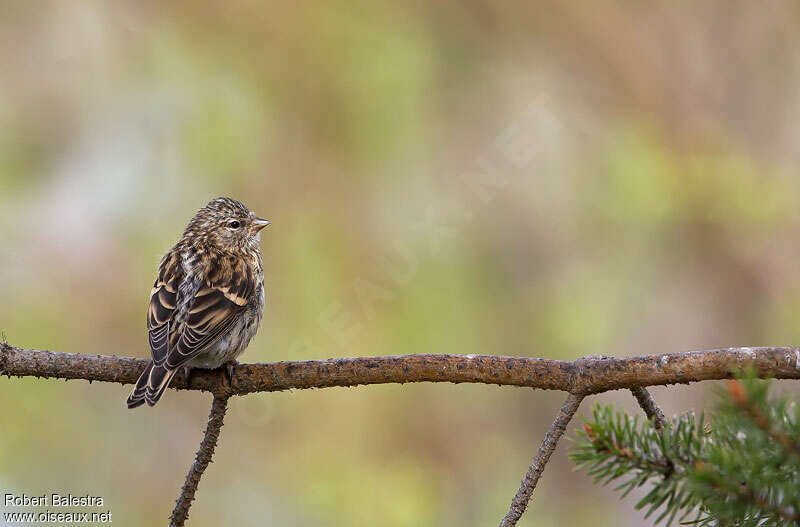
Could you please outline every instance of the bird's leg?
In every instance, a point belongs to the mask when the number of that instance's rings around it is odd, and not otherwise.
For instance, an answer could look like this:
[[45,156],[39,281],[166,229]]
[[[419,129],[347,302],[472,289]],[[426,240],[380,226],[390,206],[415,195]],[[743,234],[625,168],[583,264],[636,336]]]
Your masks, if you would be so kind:
[[183,365],[183,372],[186,378],[186,383],[188,387],[190,383],[190,381],[191,367],[187,365]]
[[229,387],[233,386],[232,385],[232,380],[236,366],[238,366],[238,361],[234,359],[226,362],[225,365],[228,383]]

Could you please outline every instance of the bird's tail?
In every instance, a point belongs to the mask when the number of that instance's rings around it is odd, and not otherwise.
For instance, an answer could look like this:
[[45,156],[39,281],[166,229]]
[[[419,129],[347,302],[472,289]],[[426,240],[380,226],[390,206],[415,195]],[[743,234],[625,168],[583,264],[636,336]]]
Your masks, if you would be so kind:
[[170,383],[177,370],[171,370],[161,366],[156,366],[151,362],[141,375],[127,400],[127,405],[130,410],[142,405],[146,402],[149,406],[154,406],[159,400]]
[[141,406],[145,401],[145,395],[149,377],[154,365],[151,361],[140,376],[135,386],[127,400],[127,408],[132,409]]

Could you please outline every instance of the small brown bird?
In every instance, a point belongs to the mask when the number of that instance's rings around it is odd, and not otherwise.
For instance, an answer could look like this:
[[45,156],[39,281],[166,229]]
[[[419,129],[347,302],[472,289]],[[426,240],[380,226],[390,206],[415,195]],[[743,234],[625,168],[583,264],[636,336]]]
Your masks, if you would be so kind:
[[200,368],[213,369],[227,365],[230,380],[236,360],[258,330],[265,301],[262,261],[260,251],[260,231],[271,222],[257,217],[241,202],[228,198],[217,198],[198,211],[185,230],[181,239],[161,260],[158,275],[151,292],[147,320],[152,360],[139,378],[127,401],[128,408],[135,408],[146,402],[151,407],[158,402],[178,369]]

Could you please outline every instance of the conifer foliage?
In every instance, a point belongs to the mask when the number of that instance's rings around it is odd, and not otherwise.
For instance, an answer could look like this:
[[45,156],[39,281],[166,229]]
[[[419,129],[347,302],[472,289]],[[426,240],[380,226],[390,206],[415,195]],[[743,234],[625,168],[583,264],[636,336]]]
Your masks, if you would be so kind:
[[800,408],[787,397],[769,398],[769,382],[747,379],[729,381],[727,389],[718,391],[715,411],[710,419],[687,412],[668,421],[663,428],[658,429],[649,421],[627,415],[608,406],[597,406],[576,439],[570,457],[597,482],[604,484],[615,483],[623,498],[636,488],[644,487],[647,491],[634,507],[645,511],[645,518],[654,517],[656,524],[670,525],[678,522],[704,526],[800,526]]

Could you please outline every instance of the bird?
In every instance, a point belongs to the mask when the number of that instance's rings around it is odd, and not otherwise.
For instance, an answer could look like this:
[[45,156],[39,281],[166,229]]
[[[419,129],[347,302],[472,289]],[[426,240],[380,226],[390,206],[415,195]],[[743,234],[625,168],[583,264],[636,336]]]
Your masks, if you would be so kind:
[[258,217],[241,202],[228,197],[220,197],[213,200],[199,210],[186,227],[181,238],[161,259],[157,277],[151,290],[147,316],[148,339],[152,359],[142,373],[127,400],[127,408],[133,409],[145,403],[152,407],[159,401],[177,371],[184,369],[188,375],[191,368],[216,369],[226,365],[228,382],[232,379],[237,357],[246,349],[259,327],[265,303],[264,278],[260,242],[261,230],[271,222]]

